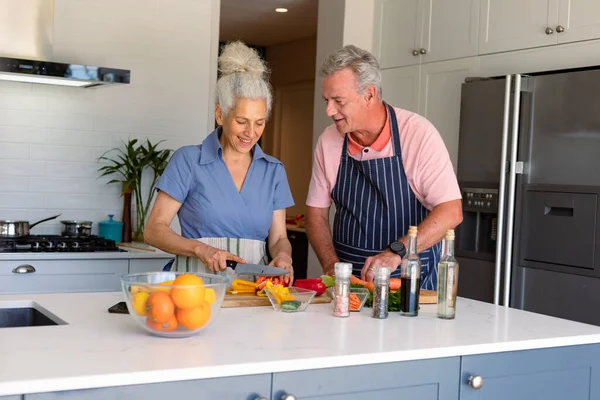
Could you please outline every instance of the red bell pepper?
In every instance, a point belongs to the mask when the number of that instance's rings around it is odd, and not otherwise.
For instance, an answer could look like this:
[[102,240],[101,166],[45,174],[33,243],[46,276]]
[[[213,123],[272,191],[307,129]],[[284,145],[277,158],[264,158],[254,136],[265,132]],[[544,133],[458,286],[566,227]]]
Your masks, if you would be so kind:
[[300,288],[316,291],[316,296],[320,296],[325,292],[326,288],[325,284],[322,282],[321,278],[309,278],[307,279],[302,279],[296,280],[294,286]]

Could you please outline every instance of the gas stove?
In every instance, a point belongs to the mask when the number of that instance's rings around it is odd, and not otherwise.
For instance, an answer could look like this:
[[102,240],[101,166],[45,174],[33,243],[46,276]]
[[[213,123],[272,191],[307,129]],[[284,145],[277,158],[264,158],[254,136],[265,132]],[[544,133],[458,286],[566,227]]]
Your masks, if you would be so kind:
[[29,235],[29,236],[18,238],[0,238],[0,253],[29,253],[33,252],[37,253],[58,252],[98,252],[102,251],[115,252],[123,252],[126,250],[122,250],[117,247],[115,241],[98,237],[94,235],[86,236],[38,235]]

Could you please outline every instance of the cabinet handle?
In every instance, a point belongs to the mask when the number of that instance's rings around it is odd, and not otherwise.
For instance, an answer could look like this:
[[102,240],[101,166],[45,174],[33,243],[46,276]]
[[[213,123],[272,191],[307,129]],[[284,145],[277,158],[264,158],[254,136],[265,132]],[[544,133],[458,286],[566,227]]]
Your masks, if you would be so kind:
[[269,400],[265,397],[258,397],[254,400]]
[[559,25],[556,28],[556,32],[558,33],[562,33],[566,30],[565,29],[563,26]]
[[425,48],[421,48],[419,51],[420,54],[423,55],[427,54],[427,50]]
[[554,30],[552,28],[548,27],[545,29],[545,33],[548,35],[550,35],[554,33]]
[[282,396],[281,396],[280,400],[296,400],[296,397],[290,394],[286,394]]
[[416,50],[416,49],[412,51],[412,55],[414,56],[418,56],[420,54],[419,51],[420,50]]
[[32,266],[27,264],[23,264],[16,267],[12,270],[13,273],[22,274],[32,273],[36,272],[35,268]]
[[479,389],[482,387],[483,383],[483,378],[480,376],[469,376],[468,380],[468,384],[473,388],[475,389]]

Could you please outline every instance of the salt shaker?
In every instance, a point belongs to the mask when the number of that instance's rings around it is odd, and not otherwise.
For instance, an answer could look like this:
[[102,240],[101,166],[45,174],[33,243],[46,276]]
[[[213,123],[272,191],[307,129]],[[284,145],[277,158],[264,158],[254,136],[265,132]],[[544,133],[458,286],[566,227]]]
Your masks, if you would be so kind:
[[348,317],[350,314],[349,304],[350,286],[350,277],[352,273],[352,263],[347,263],[339,262],[335,264],[335,273],[334,306],[333,315],[337,317]]
[[372,305],[372,318],[383,319],[388,318],[388,299],[390,278],[391,268],[379,266],[373,268],[374,276],[373,302]]

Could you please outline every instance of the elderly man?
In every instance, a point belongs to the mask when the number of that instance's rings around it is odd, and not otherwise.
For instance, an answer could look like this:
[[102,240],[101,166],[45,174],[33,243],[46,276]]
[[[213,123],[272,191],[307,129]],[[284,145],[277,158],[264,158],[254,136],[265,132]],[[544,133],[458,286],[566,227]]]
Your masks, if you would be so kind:
[[[322,91],[326,113],[335,122],[320,135],[315,151],[312,175],[307,202],[306,226],[308,237],[326,274],[333,274],[334,264],[339,261],[352,262],[354,274],[368,280],[372,280],[372,266],[383,265],[393,268],[392,276],[397,277],[402,258],[406,253],[408,226],[418,226],[418,252],[422,262],[421,288],[435,290],[437,286],[437,263],[441,255],[441,241],[448,229],[452,229],[462,221],[461,194],[447,150],[439,133],[430,122],[420,115],[386,104],[381,97],[381,73],[378,62],[372,54],[349,44],[326,58],[319,73],[323,76]],[[329,223],[330,205],[335,202],[335,214],[332,233]]]

